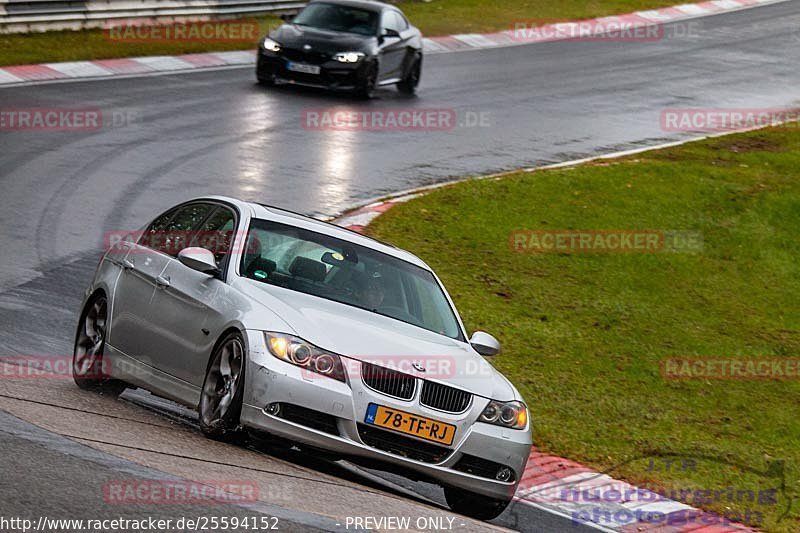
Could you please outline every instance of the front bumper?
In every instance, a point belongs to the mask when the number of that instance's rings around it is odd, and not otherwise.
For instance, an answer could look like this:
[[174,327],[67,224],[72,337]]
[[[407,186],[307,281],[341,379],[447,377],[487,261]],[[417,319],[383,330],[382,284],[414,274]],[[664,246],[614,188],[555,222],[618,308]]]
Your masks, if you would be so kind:
[[[531,448],[530,426],[524,430],[514,430],[475,422],[489,401],[476,396],[467,412],[456,415],[433,410],[418,404],[419,391],[411,401],[398,400],[367,388],[359,376],[350,376],[348,384],[309,373],[277,359],[268,353],[261,331],[248,331],[249,361],[246,373],[247,379],[241,420],[244,425],[362,462],[375,463],[410,476],[465,490],[498,500],[510,500],[514,494],[525,467]],[[371,402],[457,425],[454,444],[447,448],[429,445],[424,441],[363,424],[367,407]],[[264,408],[274,402],[316,412],[334,423],[326,426],[268,414]],[[513,480],[506,482],[496,480],[489,471],[464,466],[496,464],[510,468],[514,472]],[[386,446],[376,447],[373,437],[376,431],[382,440],[416,444],[416,450],[387,451]],[[418,450],[436,448],[436,453],[420,455]]]
[[260,79],[269,79],[308,86],[350,91],[358,89],[363,84],[367,62],[363,60],[357,63],[343,63],[333,60],[321,61],[304,61],[300,59],[294,61],[299,62],[306,62],[320,67],[322,71],[318,74],[308,74],[291,71],[286,68],[290,59],[281,53],[272,53],[259,48],[256,69],[256,76]]

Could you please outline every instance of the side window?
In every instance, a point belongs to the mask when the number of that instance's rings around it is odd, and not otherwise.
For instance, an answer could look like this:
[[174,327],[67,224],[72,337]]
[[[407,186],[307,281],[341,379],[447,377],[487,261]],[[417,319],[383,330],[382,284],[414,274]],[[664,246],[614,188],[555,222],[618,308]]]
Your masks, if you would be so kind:
[[192,204],[179,208],[167,225],[157,234],[151,235],[150,247],[174,257],[182,250],[189,246],[190,238],[192,232],[209,213],[214,206],[210,204],[200,203]]
[[393,30],[399,33],[405,29],[400,26],[399,16],[393,11],[389,10],[383,13],[383,17],[382,28],[384,30],[388,29]]
[[158,238],[158,236],[162,234],[170,221],[177,211],[177,209],[173,208],[155,219],[147,228],[140,237],[138,241],[139,246],[153,247],[152,244],[153,240]]
[[403,15],[399,13],[395,13],[397,23],[400,29],[400,31],[403,31],[407,30],[410,26],[409,22],[407,20]]
[[235,224],[235,218],[233,212],[226,208],[220,207],[201,225],[192,242],[192,246],[198,246],[207,249],[213,253],[218,266],[221,266],[225,258],[230,252],[234,236]]

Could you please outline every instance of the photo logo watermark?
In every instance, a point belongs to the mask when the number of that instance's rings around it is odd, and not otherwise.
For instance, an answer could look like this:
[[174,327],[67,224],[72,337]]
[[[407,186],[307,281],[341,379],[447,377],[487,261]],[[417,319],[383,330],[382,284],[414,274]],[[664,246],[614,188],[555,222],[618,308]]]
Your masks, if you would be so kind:
[[[594,475],[575,476],[575,481],[558,480],[527,487],[525,480],[521,484],[516,499],[567,506],[571,508],[572,521],[577,524],[597,524],[610,527],[631,526],[663,527],[692,525],[703,526],[719,525],[726,526],[743,523],[758,526],[768,522],[779,522],[790,513],[793,501],[786,488],[785,462],[781,460],[769,460],[763,470],[750,464],[701,454],[664,453],[637,457]],[[613,472],[636,465],[651,475],[671,477],[682,480],[677,487],[652,489],[647,487],[638,487],[612,478],[620,476]],[[715,471],[720,474],[720,482],[713,486],[704,482],[692,483],[691,479],[706,479],[700,474]],[[679,502],[695,508],[677,508],[668,502]]]
[[220,481],[148,480],[113,480],[106,483],[103,488],[103,497],[105,502],[109,504],[142,505],[170,505],[252,503],[258,500],[259,488],[256,483],[249,481]]
[[783,381],[800,379],[800,358],[779,358],[754,357],[750,358],[671,358],[661,361],[661,372],[663,377],[668,380],[686,381],[693,380],[770,381]]
[[332,108],[310,109],[302,111],[301,124],[306,131],[363,131],[367,132],[394,131],[444,132],[460,128],[468,128],[491,127],[491,116],[490,112],[466,111],[460,118],[457,110],[450,108],[431,108],[427,109],[411,108],[401,108],[374,110],[363,110],[336,107]]
[[117,128],[132,125],[136,120],[136,114],[129,111],[105,111],[99,108],[53,108],[33,107],[31,108],[0,108],[0,131],[15,132],[88,132],[95,131],[105,128]]
[[704,245],[702,233],[695,231],[669,230],[516,230],[509,235],[509,245],[514,253],[543,254],[620,254],[691,253],[702,252]]
[[109,41],[129,43],[164,42],[183,42],[190,43],[194,42],[215,43],[230,42],[234,43],[251,44],[259,39],[261,32],[257,20],[239,19],[241,20],[219,20],[179,22],[168,24],[159,24],[155,25],[136,21],[110,25],[103,30],[104,36]]
[[798,128],[800,124],[800,110],[791,110],[779,108],[669,108],[662,111],[660,117],[661,129],[666,132],[720,132],[744,130],[765,127],[773,127]]

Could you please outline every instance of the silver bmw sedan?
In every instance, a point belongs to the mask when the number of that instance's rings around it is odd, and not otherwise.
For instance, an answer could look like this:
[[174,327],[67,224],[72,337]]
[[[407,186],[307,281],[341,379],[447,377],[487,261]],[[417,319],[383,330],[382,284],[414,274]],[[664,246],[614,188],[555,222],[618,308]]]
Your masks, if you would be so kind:
[[185,202],[156,217],[144,230],[108,235],[109,248],[101,260],[82,303],[73,358],[73,376],[79,387],[114,394],[135,385],[198,410],[201,431],[213,439],[231,440],[248,430],[270,433],[347,459],[439,483],[453,511],[481,519],[498,517],[512,499],[531,451],[531,429],[527,407],[516,388],[483,358],[499,353],[499,342],[483,331],[468,338],[450,297],[433,271],[415,255],[342,228],[280,209],[221,197],[208,197]]

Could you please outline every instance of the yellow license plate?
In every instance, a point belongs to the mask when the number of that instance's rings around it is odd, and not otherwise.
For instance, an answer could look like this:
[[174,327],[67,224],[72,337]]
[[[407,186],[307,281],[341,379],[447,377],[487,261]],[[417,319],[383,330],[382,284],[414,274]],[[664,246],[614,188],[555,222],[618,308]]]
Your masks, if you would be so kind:
[[449,446],[453,443],[456,426],[417,415],[371,403],[368,408],[365,420],[367,424],[373,425]]

